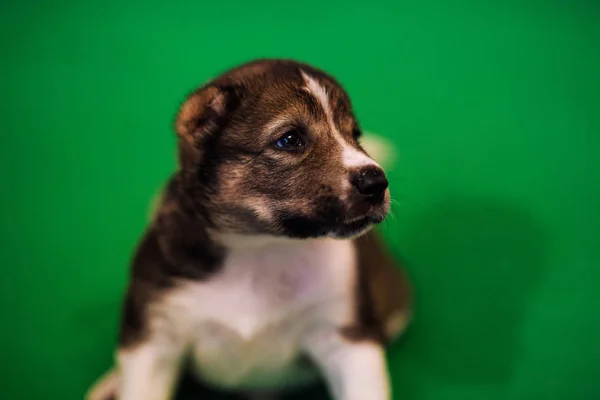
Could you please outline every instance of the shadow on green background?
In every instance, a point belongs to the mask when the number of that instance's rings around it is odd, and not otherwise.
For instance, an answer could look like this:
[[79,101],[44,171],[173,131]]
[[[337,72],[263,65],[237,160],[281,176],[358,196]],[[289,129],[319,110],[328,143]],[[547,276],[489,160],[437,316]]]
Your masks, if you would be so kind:
[[0,368],[2,399],[79,399],[90,383],[111,364],[121,294],[124,287],[130,255],[146,223],[149,200],[175,166],[172,119],[179,103],[191,89],[229,67],[257,57],[291,57],[312,63],[335,74],[350,92],[363,127],[390,138],[400,155],[389,172],[396,214],[382,228],[394,252],[405,261],[417,289],[416,317],[408,336],[390,351],[389,358],[396,399],[600,399],[600,295],[600,73],[600,4],[592,1],[553,1],[538,5],[534,1],[382,2],[335,1],[275,2],[144,2],[6,1],[0,3],[0,118],[0,175],[3,190],[0,211],[2,277],[0,286],[2,362]]
[[[460,198],[442,201],[416,222],[409,234],[410,259],[419,259],[419,280],[427,283],[418,289],[421,312],[417,316],[415,329],[424,328],[413,335],[411,345],[418,356],[418,363],[437,379],[450,383],[467,384],[509,384],[522,350],[519,335],[525,314],[524,306],[546,271],[545,254],[547,250],[543,231],[527,212],[501,202]],[[515,277],[515,266],[523,267]],[[427,330],[427,326],[444,328],[437,330]]]

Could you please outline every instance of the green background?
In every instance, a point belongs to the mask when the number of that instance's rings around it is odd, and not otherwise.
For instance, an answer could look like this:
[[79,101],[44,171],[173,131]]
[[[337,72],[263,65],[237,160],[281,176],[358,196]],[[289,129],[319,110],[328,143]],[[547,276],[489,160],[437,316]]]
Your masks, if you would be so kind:
[[267,2],[205,1],[174,3],[152,1],[54,2],[0,1],[0,154],[1,198],[0,208],[1,312],[0,398],[7,399],[79,399],[89,384],[111,364],[119,305],[130,255],[146,223],[149,200],[175,166],[171,121],[180,101],[190,89],[229,67],[261,56],[290,57],[310,62],[331,72],[348,88],[363,126],[392,140],[399,156],[388,172],[397,205],[383,230],[395,253],[405,260],[417,290],[416,318],[406,341],[393,347],[389,357],[396,399],[600,399],[600,52],[600,3],[592,1],[507,2],[421,1],[377,2],[337,1]]

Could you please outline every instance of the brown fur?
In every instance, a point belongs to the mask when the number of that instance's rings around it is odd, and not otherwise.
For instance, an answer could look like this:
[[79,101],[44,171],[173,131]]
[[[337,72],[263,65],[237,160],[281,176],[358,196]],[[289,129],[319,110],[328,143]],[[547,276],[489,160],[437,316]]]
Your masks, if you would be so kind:
[[[341,218],[343,207],[334,200],[341,192],[339,177],[346,173],[340,162],[341,150],[339,144],[331,137],[323,110],[305,90],[301,70],[316,78],[326,89],[333,108],[337,127],[348,143],[358,150],[363,151],[354,139],[359,133],[358,123],[354,117],[348,96],[332,77],[309,66],[288,61],[263,60],[251,63],[231,71],[193,93],[183,105],[175,124],[179,136],[182,173],[193,166],[204,167],[207,163],[213,168],[204,168],[208,174],[201,190],[209,189],[216,191],[211,202],[219,207],[209,211],[219,228],[244,233],[281,233],[278,217],[291,211],[302,216],[317,217],[319,213]],[[310,151],[302,153],[284,152],[273,149],[271,143],[290,128],[310,133]],[[259,215],[248,204],[277,200],[276,215],[271,218]],[[271,127],[273,121],[279,121],[281,126]],[[239,215],[243,214],[244,224],[239,223]],[[262,226],[260,230],[251,230],[258,225]],[[218,129],[219,141],[214,136]],[[322,207],[313,207],[318,201]]]
[[[181,107],[174,124],[178,139],[179,167],[166,187],[153,220],[138,248],[133,261],[129,287],[124,301],[120,335],[120,348],[133,347],[145,337],[149,305],[172,287],[175,279],[206,280],[219,271],[228,249],[218,239],[224,234],[267,235],[306,238],[324,236],[331,232],[350,237],[354,231],[337,229],[343,221],[361,214],[364,207],[356,207],[356,195],[351,194],[346,202],[339,199],[343,197],[342,177],[357,172],[346,170],[341,162],[342,150],[340,143],[332,138],[324,110],[306,90],[302,72],[307,73],[326,89],[336,127],[346,144],[364,153],[358,141],[360,129],[347,94],[331,76],[305,64],[281,60],[260,60],[229,71],[191,94]],[[394,336],[387,325],[393,316],[410,314],[410,294],[407,281],[401,276],[374,232],[356,240],[359,263],[355,324],[344,328],[345,335],[353,340],[372,339],[384,341]],[[273,142],[292,128],[306,137],[307,145],[304,152],[284,151],[274,148]],[[385,214],[384,205],[373,205],[373,222],[379,222]]]
[[354,339],[373,338],[384,343],[394,340],[406,327],[410,320],[412,309],[412,290],[408,277],[397,262],[393,259],[379,235],[372,231],[355,240],[357,251],[359,269],[357,315],[358,326],[350,331],[347,336]]

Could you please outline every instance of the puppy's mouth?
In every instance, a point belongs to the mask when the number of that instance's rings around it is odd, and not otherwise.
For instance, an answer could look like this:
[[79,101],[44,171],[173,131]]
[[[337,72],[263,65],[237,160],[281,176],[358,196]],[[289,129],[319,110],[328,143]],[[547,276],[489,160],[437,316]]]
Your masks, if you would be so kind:
[[376,215],[364,215],[360,216],[354,217],[344,220],[341,225],[348,226],[352,226],[361,225],[365,223],[377,224],[381,223],[384,219],[384,217]]
[[289,214],[279,220],[284,230],[286,235],[299,238],[307,238],[330,237],[342,239],[353,238],[361,235],[367,232],[372,226],[382,222],[385,217],[373,214],[366,214],[343,219],[336,219],[333,221],[315,217],[309,217]]
[[367,215],[356,216],[345,220],[333,229],[329,236],[340,238],[350,238],[358,236],[364,233],[374,225],[381,223],[384,219],[384,217],[365,214]]
[[385,201],[378,204],[371,204],[363,202],[346,202],[334,197],[316,199],[312,202],[314,206],[313,211],[307,214],[286,210],[282,210],[277,213],[275,219],[280,229],[280,233],[286,236],[298,238],[309,238],[330,237],[343,239],[357,237],[365,233],[374,225],[381,223],[388,214],[389,203]]
[[361,222],[369,219],[369,217],[365,215],[361,216],[358,216],[346,219],[343,222],[344,225],[352,225],[352,224]]

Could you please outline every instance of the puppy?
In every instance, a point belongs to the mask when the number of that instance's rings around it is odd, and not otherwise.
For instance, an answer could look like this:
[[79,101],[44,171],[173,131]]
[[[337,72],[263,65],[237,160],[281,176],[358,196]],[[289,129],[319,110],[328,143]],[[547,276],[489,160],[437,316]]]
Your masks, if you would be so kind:
[[385,345],[401,335],[411,314],[410,286],[370,228],[386,219],[391,203],[385,171],[360,147],[361,132],[346,91],[331,76],[308,65],[286,60],[257,60],[227,72],[192,93],[182,105],[174,123],[178,142],[179,168],[165,188],[152,221],[137,249],[124,302],[115,369],[106,374],[87,396],[91,400],[171,400],[180,374],[188,370],[205,384],[241,394],[283,393],[323,378],[335,400],[387,400],[391,398],[384,353]]

